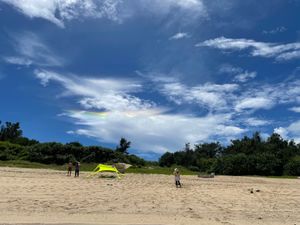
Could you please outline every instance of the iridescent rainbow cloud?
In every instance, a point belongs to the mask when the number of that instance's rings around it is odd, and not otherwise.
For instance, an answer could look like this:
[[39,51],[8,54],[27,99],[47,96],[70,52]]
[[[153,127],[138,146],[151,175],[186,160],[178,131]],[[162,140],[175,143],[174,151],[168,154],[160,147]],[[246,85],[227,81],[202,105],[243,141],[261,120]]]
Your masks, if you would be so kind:
[[68,111],[73,114],[81,114],[85,116],[94,117],[105,119],[106,118],[110,115],[124,115],[128,117],[143,117],[150,116],[159,115],[163,112],[159,110],[147,109],[149,110],[141,110],[123,111],[108,111],[96,112],[88,111],[72,110]]

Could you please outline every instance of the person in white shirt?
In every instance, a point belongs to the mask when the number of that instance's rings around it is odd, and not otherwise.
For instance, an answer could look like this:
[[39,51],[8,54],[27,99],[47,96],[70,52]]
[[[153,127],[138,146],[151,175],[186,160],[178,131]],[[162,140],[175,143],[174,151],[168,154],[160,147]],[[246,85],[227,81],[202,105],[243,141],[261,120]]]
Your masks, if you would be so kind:
[[178,169],[176,167],[174,170],[175,182],[176,188],[180,187],[181,189],[180,175],[180,173]]

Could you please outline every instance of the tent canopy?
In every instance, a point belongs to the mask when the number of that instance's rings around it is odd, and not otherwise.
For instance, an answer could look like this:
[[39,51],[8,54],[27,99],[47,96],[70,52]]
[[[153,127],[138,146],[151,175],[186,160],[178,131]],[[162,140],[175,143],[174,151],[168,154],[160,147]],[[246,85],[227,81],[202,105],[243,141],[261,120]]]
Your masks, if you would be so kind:
[[[104,172],[111,172],[116,173],[117,177],[120,179],[122,174],[120,172],[117,168],[118,167],[121,165],[117,165],[117,167],[110,165],[100,164],[91,172],[90,176],[93,176],[99,173]],[[126,164],[125,164],[121,166],[125,169],[126,169],[130,167],[132,165]]]

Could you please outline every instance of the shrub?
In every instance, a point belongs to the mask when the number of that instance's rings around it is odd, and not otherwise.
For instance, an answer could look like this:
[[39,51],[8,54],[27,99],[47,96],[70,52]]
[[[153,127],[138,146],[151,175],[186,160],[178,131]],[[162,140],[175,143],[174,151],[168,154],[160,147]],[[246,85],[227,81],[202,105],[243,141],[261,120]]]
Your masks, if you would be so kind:
[[297,156],[293,158],[285,165],[285,171],[286,175],[299,176],[300,176],[300,156]]

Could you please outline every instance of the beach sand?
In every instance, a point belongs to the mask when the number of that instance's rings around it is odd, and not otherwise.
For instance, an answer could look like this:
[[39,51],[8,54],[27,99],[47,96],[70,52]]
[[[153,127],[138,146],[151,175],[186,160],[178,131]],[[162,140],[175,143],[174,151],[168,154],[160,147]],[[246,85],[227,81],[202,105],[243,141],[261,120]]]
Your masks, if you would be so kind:
[[[65,172],[36,169],[0,168],[0,224],[95,224],[108,225],[113,224],[134,225],[139,224],[156,225],[196,225],[201,224],[206,225],[229,224],[244,225],[257,224],[284,225],[282,224],[300,225],[300,179],[273,179],[269,178],[218,176],[212,179],[199,178],[195,176],[182,176],[183,188],[175,188],[173,175],[156,175],[126,174],[121,180],[104,178],[87,178],[87,173],[82,173],[79,178],[67,177]],[[253,189],[253,194],[248,190]]]

